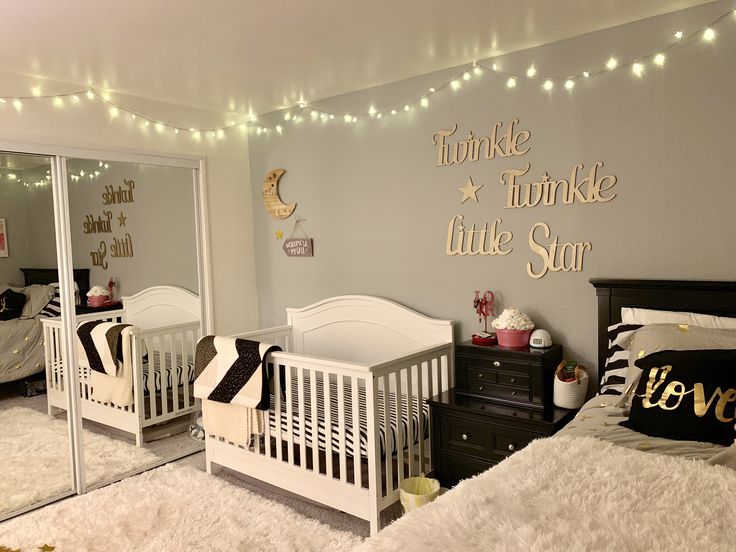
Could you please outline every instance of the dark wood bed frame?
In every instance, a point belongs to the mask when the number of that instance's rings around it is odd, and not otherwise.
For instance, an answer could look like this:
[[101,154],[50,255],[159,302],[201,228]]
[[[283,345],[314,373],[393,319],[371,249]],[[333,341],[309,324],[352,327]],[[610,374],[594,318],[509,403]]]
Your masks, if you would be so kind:
[[[43,284],[47,284],[59,282],[58,268],[22,268],[20,269],[24,276],[24,285]],[[86,294],[90,288],[90,269],[86,268],[84,269],[73,269],[74,280],[80,288],[80,297],[86,298]]]
[[630,307],[702,313],[721,316],[736,317],[736,282],[720,281],[635,280],[621,279],[591,279],[590,283],[595,287],[598,300],[598,359],[599,373],[595,388],[597,392],[600,379],[604,371],[608,343],[607,330],[608,326],[621,322],[621,307]]

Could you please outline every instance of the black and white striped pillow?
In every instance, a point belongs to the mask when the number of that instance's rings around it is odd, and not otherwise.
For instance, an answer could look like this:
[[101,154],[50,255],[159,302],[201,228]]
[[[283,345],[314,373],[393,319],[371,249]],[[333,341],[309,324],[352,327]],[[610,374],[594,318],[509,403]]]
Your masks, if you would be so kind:
[[608,327],[608,348],[604,370],[601,382],[600,394],[606,394],[621,395],[625,389],[625,379],[629,364],[629,360],[630,352],[616,343],[622,339],[627,335],[639,329],[643,325],[619,323]]
[[48,285],[54,289],[54,294],[49,302],[40,312],[38,316],[55,317],[61,316],[61,309],[60,288],[59,283],[53,283]]

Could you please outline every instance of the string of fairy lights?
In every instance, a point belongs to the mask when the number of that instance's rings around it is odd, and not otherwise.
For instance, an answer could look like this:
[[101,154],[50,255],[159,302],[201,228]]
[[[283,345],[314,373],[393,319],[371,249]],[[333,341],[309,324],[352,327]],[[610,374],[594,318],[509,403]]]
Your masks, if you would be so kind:
[[[45,170],[45,172],[42,176],[29,179],[25,178],[25,171],[21,170],[5,168],[0,168],[0,181],[15,182],[24,187],[29,188],[40,188],[49,185],[52,179],[50,169]],[[87,170],[81,169],[77,172],[71,172],[67,174],[71,180],[76,182],[84,180],[94,180],[103,174],[109,167],[109,163],[100,160],[96,167]]]
[[[717,37],[716,28],[728,18],[736,21],[736,8],[721,15],[706,25],[688,33],[678,30],[674,32],[672,41],[660,49],[632,59],[620,60],[614,56],[609,57],[602,66],[586,69],[570,75],[546,75],[534,63],[521,73],[504,70],[494,58],[475,61],[466,65],[450,78],[427,89],[425,93],[393,106],[380,109],[371,104],[365,111],[340,113],[317,109],[304,100],[283,111],[283,120],[270,125],[260,124],[256,115],[249,114],[222,126],[206,127],[186,127],[152,117],[130,108],[116,101],[111,93],[91,87],[59,94],[43,94],[41,87],[37,84],[27,96],[0,96],[0,110],[7,104],[21,114],[26,104],[37,101],[50,101],[57,108],[79,105],[84,102],[101,102],[106,106],[111,121],[127,117],[145,132],[152,130],[160,134],[189,135],[192,140],[199,141],[203,139],[222,140],[229,131],[239,129],[242,133],[253,132],[258,136],[271,133],[283,134],[286,125],[300,123],[306,120],[322,123],[339,122],[350,125],[366,119],[378,120],[392,117],[417,109],[427,109],[435,96],[448,90],[457,91],[487,75],[502,79],[508,91],[531,83],[547,94],[559,87],[572,94],[578,82],[615,71],[629,70],[634,77],[640,79],[645,77],[649,70],[662,70],[666,65],[670,54],[677,49],[689,45],[713,43]],[[92,173],[72,175],[72,180],[91,177]]]

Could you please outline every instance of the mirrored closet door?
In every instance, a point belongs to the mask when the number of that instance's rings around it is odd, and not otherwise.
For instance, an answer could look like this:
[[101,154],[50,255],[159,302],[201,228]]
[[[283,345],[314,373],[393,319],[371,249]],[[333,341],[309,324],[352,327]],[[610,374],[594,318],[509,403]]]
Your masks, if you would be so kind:
[[84,460],[84,481],[89,489],[203,449],[203,442],[192,437],[190,427],[198,415],[193,393],[195,344],[202,334],[197,214],[197,174],[192,168],[126,162],[108,159],[68,158],[66,162],[71,249],[74,269],[89,271],[91,289],[84,295],[76,313],[79,393],[73,400],[77,401],[82,430],[80,436]]
[[[62,298],[73,300],[88,289],[88,274],[78,273],[78,293],[64,288],[58,269],[57,238],[55,211],[59,198],[55,184],[55,160],[47,156],[0,152],[0,428],[0,463],[0,520],[73,493],[75,486],[71,429],[67,415],[67,383],[60,371],[48,370],[47,360],[63,349],[65,321],[61,306]],[[54,399],[59,408],[52,407],[45,391],[50,380],[58,391]]]

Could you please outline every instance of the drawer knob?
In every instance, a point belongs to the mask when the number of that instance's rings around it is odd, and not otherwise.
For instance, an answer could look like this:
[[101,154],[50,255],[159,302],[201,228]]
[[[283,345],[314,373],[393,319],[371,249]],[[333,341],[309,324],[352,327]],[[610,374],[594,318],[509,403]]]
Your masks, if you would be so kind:
[[511,395],[514,396],[518,395],[517,394],[517,391],[512,391]]
[[465,442],[466,441],[470,438],[470,434],[468,433],[464,433],[462,434],[462,438]]
[[494,361],[493,364],[495,367],[499,367],[501,366],[501,362],[499,361]]
[[508,445],[508,449],[510,452],[514,452],[516,449],[514,444],[510,444]]
[[478,387],[479,391],[483,391],[485,388],[485,386],[483,385],[481,385]]
[[516,379],[515,381],[515,378],[511,378],[510,381],[510,383],[515,383]]
[[477,377],[479,378],[483,378],[483,373],[478,373]]

